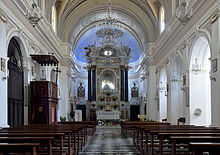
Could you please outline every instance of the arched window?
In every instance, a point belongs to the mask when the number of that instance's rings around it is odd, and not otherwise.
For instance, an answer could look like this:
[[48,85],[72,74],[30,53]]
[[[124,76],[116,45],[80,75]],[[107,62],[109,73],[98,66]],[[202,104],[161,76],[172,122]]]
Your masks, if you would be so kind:
[[56,33],[56,10],[54,5],[52,8],[51,18],[51,22],[52,28]]
[[163,32],[165,29],[165,12],[164,7],[161,7],[160,12],[160,32]]

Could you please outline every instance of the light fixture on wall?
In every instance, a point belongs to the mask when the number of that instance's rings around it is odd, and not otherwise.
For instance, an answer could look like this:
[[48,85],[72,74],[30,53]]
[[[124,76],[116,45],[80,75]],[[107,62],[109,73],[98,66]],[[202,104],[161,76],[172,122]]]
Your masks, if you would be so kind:
[[38,16],[39,12],[37,8],[37,4],[35,3],[33,3],[32,6],[32,10],[34,15],[30,14],[32,13],[27,13],[27,17],[29,21],[33,26],[34,28],[37,23],[38,25],[39,20],[43,17],[41,16],[40,18],[39,14]]
[[200,70],[201,72],[201,68],[199,64],[198,65],[198,60],[199,59],[195,58],[195,62],[196,63],[192,64],[192,71],[197,75]]
[[172,75],[171,78],[172,83],[173,82],[177,82],[178,80],[178,76],[175,70],[174,70]]

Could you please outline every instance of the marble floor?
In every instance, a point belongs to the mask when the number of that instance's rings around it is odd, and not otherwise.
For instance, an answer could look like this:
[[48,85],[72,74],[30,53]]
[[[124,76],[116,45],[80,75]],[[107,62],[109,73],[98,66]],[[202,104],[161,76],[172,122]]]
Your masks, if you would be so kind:
[[132,138],[123,138],[121,135],[121,128],[118,126],[97,126],[97,128],[95,134],[92,136],[90,136],[89,135],[87,144],[79,154],[80,155],[125,155],[138,155],[140,154],[136,148],[132,145]]

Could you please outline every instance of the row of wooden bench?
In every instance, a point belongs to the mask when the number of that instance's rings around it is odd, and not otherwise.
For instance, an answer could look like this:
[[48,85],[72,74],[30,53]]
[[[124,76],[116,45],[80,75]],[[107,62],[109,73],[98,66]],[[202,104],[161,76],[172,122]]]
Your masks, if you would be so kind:
[[91,133],[93,134],[95,130],[96,126],[96,122],[92,121],[88,121],[86,122],[59,122],[59,124],[48,125],[46,124],[36,124],[23,126],[19,127],[9,128],[3,128],[0,132],[0,154],[17,153],[30,153],[35,155],[38,154],[45,154],[54,155],[58,154],[62,155],[66,154],[71,155],[76,154],[86,145],[87,139],[88,131],[92,131]]
[[208,152],[218,154],[220,154],[220,130],[216,127],[195,126],[191,125],[169,125],[169,123],[153,122],[132,122],[122,122],[121,127],[123,136],[133,136],[133,144],[140,149],[143,154],[155,155],[153,154],[174,154],[172,155],[181,154],[194,154],[198,155],[204,152]]

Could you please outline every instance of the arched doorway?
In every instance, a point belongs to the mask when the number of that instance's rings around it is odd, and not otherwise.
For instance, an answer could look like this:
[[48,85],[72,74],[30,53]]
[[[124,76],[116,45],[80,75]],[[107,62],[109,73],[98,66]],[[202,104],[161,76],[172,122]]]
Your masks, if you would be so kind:
[[162,121],[162,119],[167,119],[167,76],[166,72],[164,68],[162,68],[160,74],[159,89],[159,116],[160,114],[159,119],[159,121]]
[[201,37],[196,40],[196,41],[192,49],[191,57],[190,62],[189,82],[190,98],[190,124],[197,125],[210,125],[211,123],[211,85],[210,76],[209,74],[211,65],[209,59],[211,55],[210,52],[210,47],[208,41],[205,37]]
[[170,82],[171,99],[170,115],[169,119],[172,124],[177,124],[177,119],[184,116],[183,98],[183,91],[181,90],[182,86],[182,85],[183,67],[181,58],[179,57],[181,56],[175,56],[173,59],[171,67]]
[[8,85],[8,125],[11,127],[16,126],[20,126],[24,124],[24,76],[22,62],[22,55],[19,44],[16,40],[15,38],[12,38],[9,43],[8,50],[8,58],[9,56],[8,65],[9,72]]

